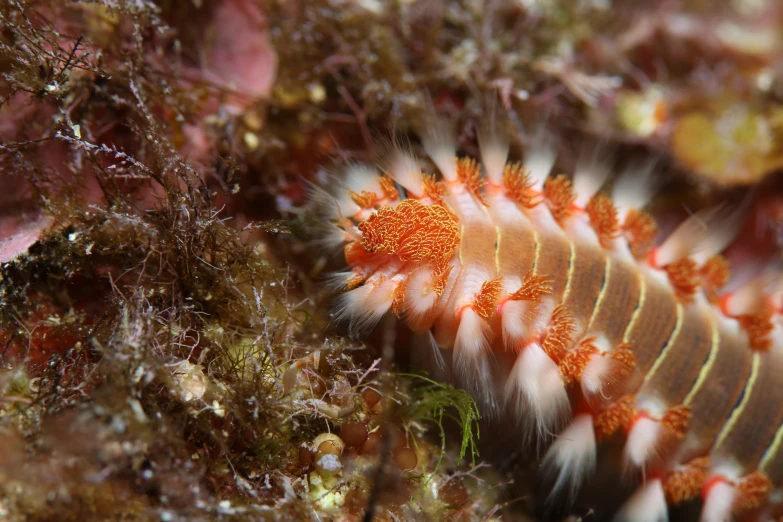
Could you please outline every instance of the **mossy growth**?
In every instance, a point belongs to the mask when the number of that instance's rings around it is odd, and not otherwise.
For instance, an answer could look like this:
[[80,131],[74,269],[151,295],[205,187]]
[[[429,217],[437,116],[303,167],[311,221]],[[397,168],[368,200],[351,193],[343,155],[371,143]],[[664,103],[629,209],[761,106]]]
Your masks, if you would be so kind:
[[[440,484],[449,480],[439,461],[456,470],[460,451],[449,439],[444,447],[428,429],[398,430],[426,420],[444,421],[447,396],[459,400],[458,418],[472,426],[469,403],[445,388],[417,389],[410,378],[382,371],[372,350],[324,331],[328,315],[318,296],[305,290],[288,224],[274,208],[266,209],[267,222],[241,221],[231,213],[245,211],[232,179],[236,160],[220,156],[234,137],[227,125],[216,125],[203,106],[221,106],[226,90],[182,72],[188,67],[175,26],[176,10],[141,2],[18,1],[0,7],[3,24],[0,51],[0,184],[14,203],[0,206],[0,242],[7,247],[6,218],[13,227],[35,218],[33,241],[7,253],[0,267],[0,511],[6,520],[291,520],[359,519],[370,511],[379,520],[422,518],[443,520],[458,510],[471,520],[493,512],[496,498],[467,486],[465,498],[447,502],[418,480],[423,475]],[[277,187],[243,179],[243,188],[273,198]],[[191,161],[192,135],[217,138],[198,149],[202,159]],[[342,445],[333,440],[322,442],[324,433],[340,438]]]
[[444,452],[446,448],[446,434],[443,422],[448,419],[456,423],[462,434],[462,440],[459,453],[459,461],[469,454],[473,466],[478,455],[477,441],[480,435],[478,422],[480,418],[478,407],[472,396],[467,392],[433,380],[423,375],[402,374],[424,384],[413,388],[411,396],[402,410],[401,415],[413,421],[433,422],[439,428]]

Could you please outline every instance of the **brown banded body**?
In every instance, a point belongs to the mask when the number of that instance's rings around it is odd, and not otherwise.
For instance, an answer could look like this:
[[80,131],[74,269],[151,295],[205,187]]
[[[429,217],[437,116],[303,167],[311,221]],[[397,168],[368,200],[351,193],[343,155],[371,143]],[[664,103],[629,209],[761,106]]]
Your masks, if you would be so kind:
[[[414,157],[397,163],[406,167],[368,174],[372,180],[358,180],[354,174],[330,196],[319,197],[321,215],[331,216],[330,243],[343,243],[349,269],[338,315],[353,324],[368,326],[389,311],[418,331],[430,331],[441,350],[453,359],[453,379],[474,394],[489,415],[515,419],[548,447],[543,463],[553,477],[553,495],[573,495],[592,474],[598,445],[623,438],[624,467],[645,479],[616,515],[617,520],[667,520],[667,506],[703,497],[702,520],[719,521],[750,514],[773,517],[783,503],[783,324],[780,319],[780,291],[756,284],[726,294],[721,290],[730,275],[720,253],[729,242],[724,215],[709,209],[692,217],[656,246],[655,220],[638,207],[645,199],[627,192],[629,183],[611,196],[599,191],[601,185],[550,173],[554,155],[544,144],[527,152],[528,165],[506,164],[507,148],[481,142],[484,164],[458,156],[438,139],[438,150],[428,150],[441,174],[422,172]],[[732,300],[752,287],[758,296]],[[392,193],[388,175],[398,186]]]

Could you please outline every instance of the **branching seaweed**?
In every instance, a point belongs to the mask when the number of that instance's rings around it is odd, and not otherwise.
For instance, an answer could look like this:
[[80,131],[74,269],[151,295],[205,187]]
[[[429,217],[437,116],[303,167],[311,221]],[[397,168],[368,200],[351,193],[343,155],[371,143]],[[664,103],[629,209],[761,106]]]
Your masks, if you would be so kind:
[[411,390],[411,396],[403,410],[403,416],[414,421],[422,421],[435,423],[440,431],[442,451],[446,451],[446,433],[443,425],[444,418],[454,421],[460,428],[462,432],[462,440],[459,455],[460,462],[467,454],[470,454],[471,462],[475,467],[475,459],[478,455],[477,442],[480,436],[478,423],[480,415],[476,402],[468,392],[454,388],[447,384],[437,382],[423,375],[411,374],[401,374],[426,383]]

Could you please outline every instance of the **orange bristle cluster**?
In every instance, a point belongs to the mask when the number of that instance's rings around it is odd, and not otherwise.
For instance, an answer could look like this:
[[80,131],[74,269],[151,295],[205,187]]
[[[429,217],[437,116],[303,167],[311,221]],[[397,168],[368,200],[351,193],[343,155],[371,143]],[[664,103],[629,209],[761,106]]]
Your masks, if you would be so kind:
[[690,426],[691,417],[692,417],[689,406],[679,405],[670,408],[666,411],[661,420],[661,424],[667,429],[670,436],[677,440],[680,440],[684,438]]
[[614,205],[610,197],[605,194],[599,193],[591,198],[586,208],[590,221],[594,228],[598,236],[600,244],[605,248],[610,248],[612,243],[619,235],[620,231],[620,227],[617,210]]
[[552,293],[552,279],[546,276],[535,275],[531,272],[528,272],[522,282],[522,286],[513,293],[509,295],[509,299],[527,301],[538,302],[543,297]]
[[595,338],[589,338],[581,342],[576,349],[568,351],[563,358],[560,364],[560,369],[566,383],[576,382],[580,379],[585,368],[592,356],[600,353],[597,347],[592,344]]
[[564,305],[560,305],[553,311],[549,328],[542,343],[542,348],[555,362],[559,362],[566,354],[573,340],[573,336],[575,329],[575,325],[573,316]]
[[547,179],[544,185],[544,196],[554,218],[558,223],[562,223],[573,212],[573,206],[576,196],[572,189],[572,184],[568,177],[564,175],[559,175],[555,177]]
[[684,258],[665,266],[664,269],[668,276],[678,298],[685,301],[689,300],[700,289],[700,281],[696,262],[688,258]]
[[635,257],[640,258],[644,258],[652,247],[653,243],[658,232],[658,228],[652,216],[645,212],[637,209],[631,209],[627,216],[621,229],[628,235],[631,249]]
[[724,257],[720,255],[716,255],[707,260],[700,270],[700,275],[705,289],[713,295],[725,287],[728,282],[730,275],[729,261]]
[[710,460],[704,456],[693,460],[681,468],[673,471],[667,476],[664,485],[664,490],[666,495],[667,501],[674,505],[678,504],[696,497],[699,493],[707,479],[709,475]]
[[399,193],[392,179],[386,176],[381,176],[379,180],[380,186],[383,193],[386,199],[393,201],[399,199]]
[[618,346],[610,353],[610,357],[621,365],[617,375],[622,378],[628,377],[635,367],[636,365],[636,357],[634,353],[632,345],[629,343],[623,343]]
[[738,315],[737,319],[742,327],[746,330],[750,340],[750,345],[752,349],[762,351],[768,350],[771,346],[771,342],[769,335],[774,328],[772,317],[772,312],[769,310],[765,310],[757,313]]
[[505,167],[502,180],[503,185],[506,189],[506,196],[511,200],[521,205],[526,208],[534,208],[540,201],[539,197],[533,189],[534,183],[529,174],[521,164],[515,163]]
[[609,407],[605,409],[596,417],[595,422],[596,435],[599,440],[607,438],[611,436],[621,428],[629,424],[636,415],[636,411],[634,407],[634,398],[631,394],[622,397]]
[[444,205],[444,201],[443,199],[448,193],[446,186],[443,182],[436,180],[435,176],[426,174],[422,176],[422,182],[423,192],[425,196],[430,198],[435,204]]
[[542,463],[554,480],[553,496],[564,490],[570,499],[596,466],[597,445],[622,440],[626,471],[638,473],[642,484],[617,515],[619,520],[663,520],[668,506],[703,495],[703,522],[722,521],[746,512],[765,513],[773,498],[783,502],[783,326],[780,319],[783,285],[753,281],[722,295],[731,278],[728,261],[719,254],[732,241],[728,232],[737,228],[714,208],[696,212],[657,245],[658,226],[650,214],[628,203],[643,200],[631,194],[634,183],[615,178],[612,194],[599,191],[612,173],[602,172],[597,179],[584,179],[597,169],[577,168],[574,175],[550,176],[556,155],[544,139],[526,152],[528,163],[508,163],[509,139],[494,132],[483,132],[480,145],[484,161],[458,156],[447,135],[428,135],[423,144],[440,173],[422,171],[423,162],[400,150],[380,169],[353,166],[336,192],[320,198],[320,215],[330,217],[329,241],[345,243],[344,254],[351,271],[338,276],[346,292],[340,296],[337,314],[355,331],[368,329],[387,313],[393,313],[417,332],[425,332],[452,363],[441,369],[447,378],[473,393],[487,416],[526,432],[519,438],[549,446]]
[[473,196],[484,205],[486,206],[486,201],[484,200],[482,190],[485,184],[485,180],[481,174],[480,166],[473,158],[462,158],[457,161],[457,175],[458,179]]
[[482,319],[487,319],[494,313],[498,299],[502,291],[503,287],[501,279],[495,279],[483,283],[481,288],[475,297],[472,307]]

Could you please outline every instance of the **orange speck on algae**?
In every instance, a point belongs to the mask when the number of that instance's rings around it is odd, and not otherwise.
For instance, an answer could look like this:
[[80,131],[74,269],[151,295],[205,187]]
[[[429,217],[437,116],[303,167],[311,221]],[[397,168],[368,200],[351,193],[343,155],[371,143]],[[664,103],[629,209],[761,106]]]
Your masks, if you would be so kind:
[[345,286],[347,290],[353,289],[360,285],[365,279],[365,277],[359,274],[354,274],[346,281]]

